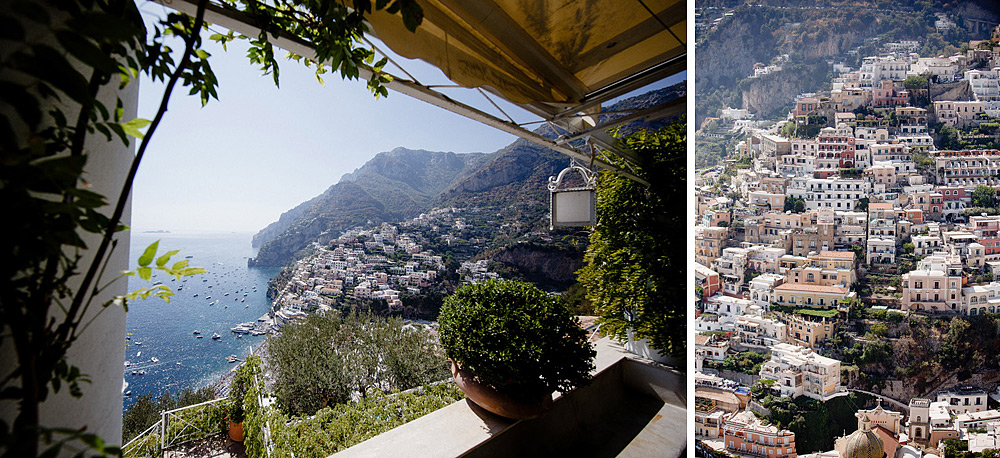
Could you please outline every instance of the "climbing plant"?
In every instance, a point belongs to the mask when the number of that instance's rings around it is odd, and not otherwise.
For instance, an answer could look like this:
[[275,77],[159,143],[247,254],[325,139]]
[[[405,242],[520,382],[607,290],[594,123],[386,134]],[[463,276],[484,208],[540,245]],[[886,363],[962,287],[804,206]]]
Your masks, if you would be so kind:
[[684,234],[686,222],[684,207],[686,191],[685,168],[685,125],[680,121],[655,131],[641,131],[621,140],[622,147],[635,153],[640,160],[638,175],[652,184],[647,187],[613,173],[601,172],[598,183],[597,202],[598,223],[592,232],[584,258],[585,266],[578,271],[579,281],[588,289],[587,297],[595,306],[604,333],[624,340],[630,332],[637,338],[650,340],[651,346],[666,356],[684,358],[686,343],[686,250]]
[[[0,457],[38,456],[41,447],[53,454],[69,444],[86,446],[101,454],[118,454],[120,450],[87,431],[46,428],[39,422],[39,404],[65,387],[76,398],[89,378],[65,356],[86,328],[95,308],[126,307],[129,301],[152,296],[169,299],[171,292],[163,286],[144,289],[105,301],[96,299],[116,280],[105,272],[116,245],[115,236],[128,229],[122,222],[137,169],[178,85],[199,97],[203,105],[216,96],[218,82],[209,63],[210,54],[201,49],[208,0],[198,0],[195,16],[171,12],[147,30],[134,0],[8,0],[0,14],[0,171],[0,198],[9,216],[5,221],[5,236],[0,248],[0,312],[0,351],[13,356],[16,365],[0,373],[0,398],[18,406],[13,423],[0,422]],[[254,37],[229,32],[212,34],[209,38],[224,43],[237,38],[250,41],[249,60],[279,81],[273,39],[285,35],[305,40],[317,49],[314,56],[292,58],[317,67],[317,76],[331,69],[350,79],[358,79],[362,67],[373,71],[367,87],[377,96],[384,96],[389,77],[380,71],[386,60],[374,62],[374,51],[364,46],[365,15],[381,9],[400,16],[411,31],[421,23],[422,11],[414,0],[358,0],[339,2],[324,0],[280,0],[263,3],[253,0],[223,0],[213,6],[243,17],[261,31]],[[119,142],[137,149],[119,193],[110,198],[92,190],[85,169],[99,142]],[[141,75],[166,84],[154,119],[127,119],[124,100],[111,94],[132,84]],[[168,264],[173,252],[157,257],[155,244],[141,256],[138,269],[130,273],[146,279],[155,268],[177,277],[200,272],[184,262]]]

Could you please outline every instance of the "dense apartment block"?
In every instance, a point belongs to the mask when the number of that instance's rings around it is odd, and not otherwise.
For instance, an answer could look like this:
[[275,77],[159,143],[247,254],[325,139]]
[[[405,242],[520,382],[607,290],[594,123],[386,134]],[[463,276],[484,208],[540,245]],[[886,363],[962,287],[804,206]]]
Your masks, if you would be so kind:
[[795,447],[795,434],[790,431],[780,429],[772,425],[766,425],[751,412],[742,411],[725,420],[723,427],[723,436],[726,449],[737,454],[753,455],[771,458],[797,458]]
[[989,185],[993,186],[1000,185],[1000,151],[994,150],[967,150],[963,151],[939,151],[931,153],[933,160],[936,184],[951,186],[974,187],[978,185]]

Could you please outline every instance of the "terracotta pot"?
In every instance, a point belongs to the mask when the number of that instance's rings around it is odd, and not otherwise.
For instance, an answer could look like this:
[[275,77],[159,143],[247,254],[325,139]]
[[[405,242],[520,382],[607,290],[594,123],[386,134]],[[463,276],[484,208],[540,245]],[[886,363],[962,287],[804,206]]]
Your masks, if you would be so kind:
[[498,391],[494,388],[477,380],[473,374],[459,368],[455,362],[451,360],[451,371],[458,386],[468,397],[471,401],[489,412],[511,419],[520,420],[540,417],[552,407],[552,391],[538,394],[534,400],[528,401],[513,398]]
[[229,421],[229,438],[235,442],[242,442],[244,439],[244,430],[242,422],[236,423]]

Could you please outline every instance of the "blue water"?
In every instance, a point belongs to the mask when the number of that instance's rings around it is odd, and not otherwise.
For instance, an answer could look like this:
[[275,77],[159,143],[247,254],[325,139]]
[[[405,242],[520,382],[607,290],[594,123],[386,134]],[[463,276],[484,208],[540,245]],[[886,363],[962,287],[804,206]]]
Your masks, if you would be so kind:
[[[123,397],[126,410],[140,393],[150,393],[157,397],[166,392],[176,392],[186,388],[198,388],[210,385],[235,366],[226,361],[226,356],[235,354],[242,358],[261,343],[265,336],[245,335],[239,339],[229,329],[242,322],[254,322],[269,310],[270,304],[266,297],[267,281],[281,270],[273,268],[247,267],[247,259],[255,254],[251,246],[252,234],[132,233],[130,252],[130,267],[135,268],[138,258],[149,244],[160,239],[158,254],[177,249],[182,250],[171,259],[171,264],[189,257],[190,267],[205,267],[209,272],[177,280],[161,272],[148,282],[135,277],[129,279],[129,290],[152,286],[158,280],[176,293],[169,304],[155,297],[131,303],[127,317],[126,359],[133,364],[123,370],[131,395]],[[132,370],[145,369],[146,375],[133,375]],[[215,332],[223,338],[217,341],[210,338]],[[199,339],[192,333],[198,329],[203,337]],[[160,362],[152,363],[150,357],[156,357]]]

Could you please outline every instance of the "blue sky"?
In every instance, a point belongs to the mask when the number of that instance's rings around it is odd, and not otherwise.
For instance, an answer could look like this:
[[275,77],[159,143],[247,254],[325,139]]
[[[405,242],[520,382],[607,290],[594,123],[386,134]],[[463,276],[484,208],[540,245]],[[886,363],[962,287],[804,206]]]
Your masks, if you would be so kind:
[[[325,87],[317,82],[313,70],[293,61],[281,61],[279,88],[246,60],[246,46],[240,41],[229,43],[228,52],[207,39],[203,49],[212,54],[210,62],[219,81],[218,98],[202,108],[197,96],[187,96],[187,89],[176,88],[166,115],[150,143],[134,184],[131,224],[135,230],[208,231],[255,232],[278,218],[281,213],[319,194],[377,154],[397,147],[456,152],[492,152],[514,141],[516,137],[398,93],[376,100],[367,90],[363,81],[342,81],[338,74],[324,74]],[[139,118],[153,119],[163,91],[163,84],[144,79],[140,83]],[[393,56],[399,63],[423,83],[449,83],[439,70],[426,64]],[[446,94],[485,111],[499,115],[485,99],[471,91],[450,90]],[[165,7],[151,3],[138,4],[148,22],[165,11]],[[537,119],[510,104],[500,105],[519,122]],[[655,84],[660,87],[683,80],[684,76]]]

